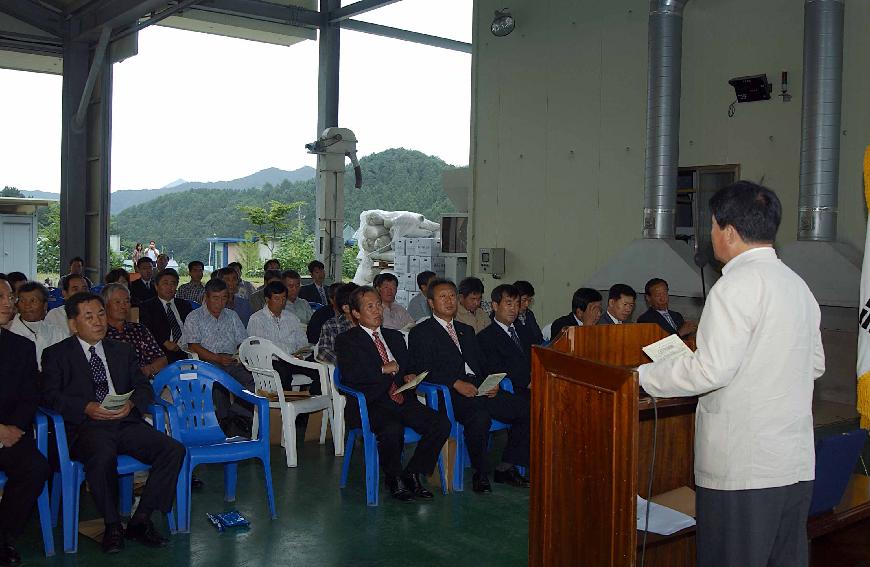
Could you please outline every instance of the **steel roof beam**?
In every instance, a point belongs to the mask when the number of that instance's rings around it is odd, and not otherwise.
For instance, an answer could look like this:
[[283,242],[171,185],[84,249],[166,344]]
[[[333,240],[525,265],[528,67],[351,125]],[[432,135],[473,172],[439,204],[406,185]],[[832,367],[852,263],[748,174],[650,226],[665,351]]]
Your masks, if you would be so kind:
[[0,1],[0,12],[6,13],[14,18],[39,29],[56,37],[62,37],[62,30],[61,15],[40,5],[29,0],[21,0],[13,2]]
[[190,9],[230,15],[312,29],[317,29],[324,22],[320,12],[296,6],[284,6],[256,0],[204,0],[201,2],[193,5]]
[[139,19],[159,10],[169,4],[169,0],[110,0],[95,10],[88,11],[76,19],[78,24],[78,32],[73,39],[79,41],[96,40],[100,35],[102,28],[107,27],[113,30],[126,27],[137,23]]
[[329,23],[336,23],[344,21],[361,14],[399,1],[401,0],[360,0],[356,2],[340,8],[329,14]]
[[472,44],[446,38],[370,23],[352,19],[343,21],[339,24],[341,28],[416,43],[456,51],[467,53],[471,53],[472,49]]

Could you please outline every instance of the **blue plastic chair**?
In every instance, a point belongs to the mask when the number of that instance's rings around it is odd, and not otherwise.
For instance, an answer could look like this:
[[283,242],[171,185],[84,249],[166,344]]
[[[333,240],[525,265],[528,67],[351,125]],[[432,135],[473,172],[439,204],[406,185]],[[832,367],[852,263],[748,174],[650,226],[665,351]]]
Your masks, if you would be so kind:
[[[192,474],[199,464],[224,463],[225,501],[235,501],[238,462],[247,459],[258,458],[264,466],[266,489],[271,518],[277,518],[274,499],[270,461],[269,426],[269,404],[267,399],[257,396],[246,390],[233,378],[215,366],[202,361],[186,359],[167,366],[154,377],[153,386],[156,401],[168,413],[171,435],[186,447],[187,453],[180,477],[180,488],[179,497],[183,503],[179,506],[178,531],[185,532],[190,530],[191,493],[190,488]],[[214,383],[220,384],[237,398],[248,401],[256,406],[258,419],[258,439],[240,437],[227,438],[216,418],[212,395]],[[168,402],[160,397],[164,388],[168,388],[173,402]]]
[[191,305],[192,309],[197,309],[202,306],[201,305],[201,304],[197,302],[192,300],[188,300],[188,303]]
[[50,310],[65,304],[65,300],[60,293],[59,290],[55,290],[56,295],[49,294],[48,309]]
[[[418,392],[425,394],[427,398],[427,404],[437,410],[440,398],[445,399],[445,412],[452,425],[450,435],[456,442],[456,456],[453,471],[453,490],[461,493],[464,489],[464,469],[470,467],[470,459],[464,439],[464,427],[455,417],[450,394],[450,389],[447,385],[424,382],[417,386]],[[511,425],[492,419],[490,429],[490,434],[497,431],[509,429]],[[500,383],[500,388],[508,393],[514,394],[513,384],[506,376]],[[521,475],[526,473],[525,467],[517,467]]]
[[[361,426],[347,431],[347,433],[340,485],[340,489],[346,487],[351,459],[356,439],[361,436],[363,441],[367,506],[378,506],[379,482],[379,459],[376,436],[371,430],[365,398],[361,392],[345,386],[341,383],[340,370],[336,366],[333,378],[334,384],[339,391],[356,399],[359,409]],[[415,443],[422,438],[416,431],[406,426],[404,432],[404,444]],[[438,461],[439,476],[443,494],[447,494],[447,485],[442,458],[439,454]]]
[[[81,486],[85,479],[84,463],[70,459],[64,420],[60,413],[40,406],[39,412],[52,420],[57,448],[60,471],[55,473],[51,491],[51,526],[57,526],[60,509],[63,508],[63,532],[65,553],[76,553],[78,545],[78,529]],[[133,495],[133,475],[137,472],[150,470],[149,466],[128,455],[118,455],[117,471],[119,478],[119,508],[122,516],[129,516],[132,507]],[[171,511],[166,515],[171,532],[176,532],[175,516]],[[176,508],[180,513],[178,498],[180,491],[180,480],[176,490]],[[162,431],[161,424],[155,419],[155,426]]]
[[324,306],[323,305],[322,303],[309,301],[309,306],[311,307],[312,311],[315,311]]
[[[48,487],[48,483],[46,482],[37,500],[37,506],[44,545],[44,552],[46,556],[51,556],[55,555]],[[35,417],[35,421],[37,448],[43,456],[47,457],[48,435],[47,418],[43,415],[38,413]],[[0,470],[0,490],[4,487],[8,479],[4,472]]]
[[99,294],[105,286],[107,284],[101,283],[99,283],[92,286],[89,291],[96,294]]

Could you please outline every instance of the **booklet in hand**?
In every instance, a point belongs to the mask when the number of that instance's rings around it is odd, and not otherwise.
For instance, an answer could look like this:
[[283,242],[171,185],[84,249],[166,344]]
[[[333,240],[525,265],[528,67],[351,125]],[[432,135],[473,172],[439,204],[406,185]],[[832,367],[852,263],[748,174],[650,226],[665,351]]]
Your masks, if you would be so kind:
[[101,407],[109,411],[117,411],[121,410],[131,396],[133,392],[132,390],[125,394],[107,394],[101,403]]
[[414,388],[418,385],[423,381],[424,381],[428,374],[428,371],[424,371],[416,376],[416,378],[406,383],[402,386],[398,388],[394,393],[400,393],[410,389]]
[[497,373],[495,374],[490,374],[481,384],[478,388],[477,396],[483,396],[493,389],[499,386],[500,382],[508,375],[505,373]]
[[691,349],[680,339],[678,335],[672,334],[665,338],[646,346],[642,349],[653,362],[657,362],[692,354]]

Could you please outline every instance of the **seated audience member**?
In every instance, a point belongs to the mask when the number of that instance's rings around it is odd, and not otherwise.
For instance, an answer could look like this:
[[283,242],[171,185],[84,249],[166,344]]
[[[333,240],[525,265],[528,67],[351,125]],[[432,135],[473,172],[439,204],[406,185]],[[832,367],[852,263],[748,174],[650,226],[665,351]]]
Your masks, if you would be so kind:
[[250,295],[257,289],[251,282],[244,280],[243,275],[243,267],[241,263],[237,261],[229,263],[227,267],[234,269],[237,275],[238,279],[237,291],[236,294],[245,299],[249,299]]
[[169,261],[169,256],[162,253],[158,255],[156,262],[156,272],[159,273],[166,269],[168,265]]
[[307,301],[326,305],[328,300],[326,289],[324,285],[325,275],[325,267],[323,263],[317,260],[314,260],[308,264],[307,268],[312,278],[312,283],[301,287],[299,293],[299,297]]
[[204,265],[202,261],[195,260],[188,263],[188,270],[190,278],[190,282],[180,285],[176,292],[176,297],[183,300],[196,302],[201,305],[204,292],[204,286],[202,283],[204,272]]
[[264,272],[271,270],[276,270],[281,271],[281,262],[277,259],[273,258],[268,260],[264,264]]
[[5,279],[0,284],[0,332],[0,437],[0,470],[7,478],[0,501],[0,565],[18,565],[22,560],[15,546],[15,539],[22,534],[45,483],[51,474],[51,469],[47,461],[39,451],[33,436],[33,422],[40,399],[35,349],[34,343],[6,329],[15,312],[15,306],[12,288]]
[[681,337],[687,336],[697,331],[697,321],[685,321],[680,313],[669,309],[669,289],[668,284],[665,280],[658,278],[652,278],[645,284],[645,298],[649,309],[637,318],[637,323],[655,323],[668,333],[677,334]]
[[457,320],[472,327],[477,334],[492,323],[490,318],[481,306],[481,299],[484,292],[484,286],[481,280],[475,277],[469,277],[462,280],[458,286],[459,302],[455,316]]
[[464,425],[466,444],[474,471],[473,490],[478,493],[491,492],[486,455],[492,419],[511,424],[507,444],[494,474],[494,481],[520,487],[527,487],[529,483],[519,472],[515,465],[529,466],[530,413],[528,400],[505,392],[497,386],[478,397],[478,388],[486,377],[486,363],[473,328],[455,319],[457,308],[456,284],[446,279],[435,279],[428,287],[429,303],[433,316],[417,325],[410,331],[409,342],[415,372],[429,371],[427,381],[449,386],[456,419]]
[[217,276],[226,283],[227,287],[228,302],[226,308],[236,312],[244,325],[246,326],[252,313],[251,305],[248,300],[239,294],[239,279],[238,272],[233,268],[228,266],[220,269],[216,272]]
[[579,288],[574,293],[572,297],[572,312],[555,320],[551,325],[551,340],[557,338],[563,328],[573,326],[591,326],[596,325],[601,317],[601,307],[602,295],[596,290],[589,288]]
[[106,285],[114,283],[119,283],[123,285],[129,289],[130,284],[128,272],[122,268],[111,269],[104,277],[104,282]]
[[401,330],[414,325],[415,321],[410,315],[406,309],[395,301],[398,288],[398,279],[394,274],[387,272],[376,275],[374,279],[374,287],[379,294],[382,303],[383,315],[383,325],[387,328],[397,330]]
[[21,286],[30,279],[22,272],[15,271],[7,274],[6,279],[12,288],[15,295]]
[[288,290],[288,300],[285,308],[295,314],[300,321],[302,325],[307,325],[312,317],[313,312],[307,300],[303,299],[299,295],[301,287],[301,276],[296,270],[285,270],[282,274],[282,282]]
[[42,284],[30,281],[19,286],[16,304],[18,312],[9,324],[8,329],[12,332],[30,340],[35,344],[35,353],[37,366],[41,369],[41,357],[45,348],[66,338],[68,334],[63,333],[59,328],[45,321],[47,312],[48,292]]
[[340,314],[340,312],[336,305],[335,298],[336,291],[343,284],[339,283],[334,283],[327,287],[327,297],[328,303],[316,310],[313,314],[306,329],[306,335],[309,343],[314,344],[318,343],[323,325],[330,319]]
[[179,279],[178,274],[174,269],[169,268],[159,273],[154,279],[157,296],[142,303],[139,310],[139,320],[150,332],[160,346],[164,355],[170,363],[187,358],[186,353],[178,346],[181,339],[182,331],[186,319],[193,310],[191,304],[187,301],[176,297],[176,292]]
[[139,369],[149,379],[154,377],[168,363],[167,358],[151,331],[144,324],[128,321],[131,306],[129,289],[118,283],[107,284],[100,292],[105,304],[107,327],[106,338],[126,343],[133,347],[136,354]]
[[61,281],[68,277],[72,275],[78,275],[84,278],[87,283],[89,289],[93,286],[92,282],[85,276],[84,271],[84,262],[83,258],[76,256],[70,260],[69,265],[69,272],[65,275],[61,276]]
[[[336,350],[343,383],[352,388],[360,390],[365,396],[371,428],[376,435],[380,465],[385,474],[385,482],[393,498],[404,501],[419,499],[432,499],[433,495],[422,482],[422,476],[432,474],[440,452],[450,433],[451,425],[446,416],[421,404],[413,391],[396,393],[397,388],[416,377],[411,370],[411,362],[402,333],[382,326],[383,310],[378,292],[366,285],[353,291],[350,299],[352,314],[358,326],[338,336],[336,340]],[[407,465],[402,469],[402,454],[404,447],[404,429],[407,425],[422,435]],[[346,411],[349,420],[359,419],[357,405],[348,404]]]
[[132,305],[137,306],[143,302],[156,296],[155,285],[153,281],[154,269],[154,263],[148,256],[144,256],[139,259],[137,266],[137,270],[140,278],[132,282],[130,286]]
[[520,294],[520,300],[518,314],[515,324],[518,333],[522,337],[530,344],[541,344],[543,341],[543,335],[534,313],[530,308],[535,294],[535,290],[531,283],[527,281],[519,280],[513,284],[517,289]]
[[265,306],[266,302],[264,291],[267,284],[273,281],[281,282],[281,272],[274,270],[269,270],[264,273],[264,286],[258,289],[252,294],[249,296],[248,300],[250,304],[252,312],[256,312],[260,310]]
[[[221,278],[213,278],[205,285],[204,306],[191,312],[185,321],[179,346],[182,350],[196,354],[201,360],[214,364],[230,375],[249,391],[255,392],[253,376],[235,357],[239,346],[248,336],[246,328],[235,312],[226,308],[228,297],[227,285]],[[250,404],[235,403],[231,405],[228,393],[225,389],[219,387],[214,389],[216,416],[225,432],[229,435],[236,433],[250,435],[250,426],[253,414]]]
[[414,321],[418,321],[423,318],[431,316],[431,311],[428,306],[427,297],[427,291],[429,282],[437,276],[435,272],[429,271],[424,271],[417,274],[416,281],[420,292],[412,299],[409,302],[407,311]]
[[636,293],[633,288],[625,284],[614,284],[609,291],[607,305],[607,309],[602,315],[597,324],[621,324],[630,322],[630,318],[634,308],[636,299]]
[[342,285],[337,289],[335,302],[340,314],[326,321],[321,330],[321,334],[317,346],[317,360],[324,363],[337,365],[337,356],[335,350],[335,341],[338,335],[356,326],[351,311],[350,296],[360,286],[351,282]]
[[[102,297],[89,293],[80,293],[70,298],[65,305],[74,335],[46,349],[43,361],[43,397],[49,407],[62,414],[66,425],[71,457],[84,464],[85,476],[99,513],[104,519],[106,527],[101,543],[105,553],[116,553],[124,547],[124,537],[135,539],[148,547],[163,547],[168,541],[157,531],[150,518],[154,511],[165,514],[172,509],[178,475],[185,456],[185,448],[177,441],[153,428],[143,418],[153,400],[151,385],[139,369],[136,353],[130,345],[105,338],[108,325]],[[119,514],[118,499],[117,454],[127,454],[150,466],[148,478],[135,513],[124,531]],[[120,410],[105,410],[100,404],[108,394],[122,394],[132,392],[130,398]]]
[[[64,305],[50,309],[45,318],[46,323],[53,325],[65,338],[71,335]],[[87,282],[83,276],[75,275],[71,275],[61,281],[62,285],[61,292],[65,301],[74,295],[89,290]]]
[[478,334],[477,338],[486,361],[486,368],[489,373],[506,373],[513,384],[515,393],[528,397],[531,378],[531,343],[521,338],[516,323],[521,297],[519,290],[514,285],[502,284],[493,289],[491,296],[493,312],[493,323]]

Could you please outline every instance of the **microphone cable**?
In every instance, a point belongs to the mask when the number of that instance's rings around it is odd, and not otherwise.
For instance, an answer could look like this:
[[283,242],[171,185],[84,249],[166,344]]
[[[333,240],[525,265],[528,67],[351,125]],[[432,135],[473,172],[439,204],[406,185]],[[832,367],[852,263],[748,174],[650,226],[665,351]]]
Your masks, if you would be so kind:
[[649,477],[648,482],[645,514],[644,531],[641,550],[640,567],[644,566],[646,546],[647,546],[647,540],[653,483],[653,475],[655,467],[657,439],[657,424],[658,420],[657,405],[657,399],[653,396],[649,396],[653,406],[654,419],[653,424],[652,454],[649,467]]

